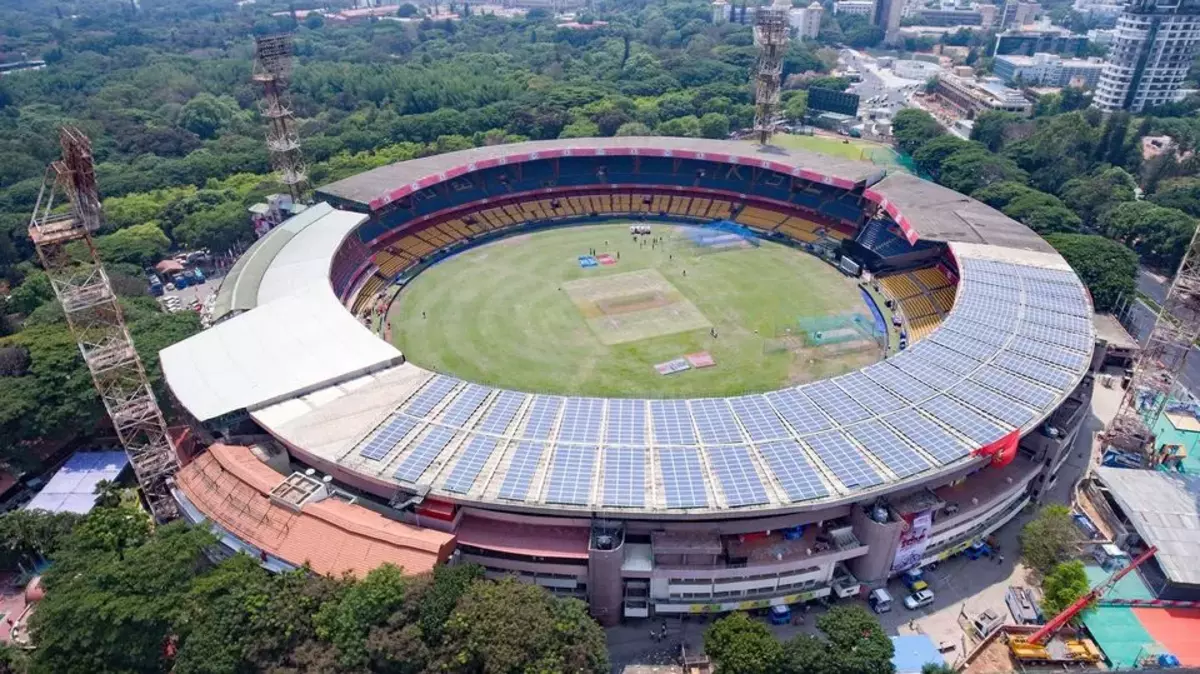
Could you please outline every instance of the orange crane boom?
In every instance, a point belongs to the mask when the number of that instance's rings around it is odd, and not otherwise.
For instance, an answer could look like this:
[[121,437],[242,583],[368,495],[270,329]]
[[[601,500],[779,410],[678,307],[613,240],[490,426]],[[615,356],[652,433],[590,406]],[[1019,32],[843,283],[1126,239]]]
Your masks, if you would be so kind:
[[1157,552],[1157,548],[1152,546],[1132,560],[1130,564],[1114,573],[1107,579],[1088,592],[1046,623],[1043,627],[1027,638],[1024,642],[1032,644],[1040,644],[1059,630],[1091,602],[1101,597],[1121,579],[1151,557]]

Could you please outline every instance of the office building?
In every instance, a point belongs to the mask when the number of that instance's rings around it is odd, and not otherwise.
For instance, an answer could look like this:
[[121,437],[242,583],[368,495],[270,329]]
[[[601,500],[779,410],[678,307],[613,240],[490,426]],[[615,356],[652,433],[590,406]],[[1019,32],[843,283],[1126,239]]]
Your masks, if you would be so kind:
[[1181,97],[1180,88],[1200,49],[1200,0],[1133,0],[1117,20],[1116,33],[1108,53],[1106,64],[1097,86],[1094,104],[1102,110],[1124,110],[1139,112],[1146,108],[1176,101]]
[[838,0],[834,5],[834,14],[839,15],[843,14],[848,15],[866,16],[869,21],[873,19],[875,7],[875,0]]
[[899,30],[906,0],[877,0],[873,20],[873,24],[885,30],[885,43],[894,45],[900,38]]
[[1018,80],[1027,84],[1057,87],[1071,86],[1088,89],[1094,88],[1104,67],[1103,61],[1096,59],[1066,59],[1054,54],[1039,53],[1032,56],[1015,55],[999,56],[994,59],[993,70],[995,75],[1010,84]]
[[933,26],[978,26],[983,24],[981,12],[974,10],[946,9],[926,9],[919,12],[920,21],[922,25]]
[[725,0],[714,0],[711,5],[712,15],[712,24],[719,25],[726,23],[729,19],[730,13],[730,4]]
[[980,27],[985,30],[991,30],[995,25],[998,14],[998,7],[993,4],[981,4],[976,8],[980,15]]
[[997,36],[993,52],[993,56],[1010,55],[1022,55],[1031,56],[1036,53],[1048,53],[1071,57],[1082,57],[1086,55],[1088,47],[1088,39],[1086,35],[1072,35],[1069,30],[1052,28],[1033,30],[1009,31]]
[[819,33],[821,21],[824,10],[823,6],[814,0],[808,7],[791,9],[789,13],[789,21],[791,28],[795,30],[799,38],[803,40],[815,39]]
[[1027,116],[1031,111],[1033,105],[1018,91],[1008,87],[998,78],[990,78],[983,80],[974,80],[943,73],[938,75],[934,95],[958,111],[964,118],[973,119],[980,113],[989,110],[1005,111]]

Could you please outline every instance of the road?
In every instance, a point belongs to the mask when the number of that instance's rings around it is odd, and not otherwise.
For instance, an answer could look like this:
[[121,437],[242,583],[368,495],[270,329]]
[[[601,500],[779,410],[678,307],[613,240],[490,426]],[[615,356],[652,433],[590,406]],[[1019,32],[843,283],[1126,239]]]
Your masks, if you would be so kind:
[[[950,642],[957,646],[945,655],[948,664],[954,664],[972,647],[959,623],[959,614],[975,615],[989,608],[1011,619],[1003,598],[1010,585],[1031,585],[1027,577],[1028,570],[1018,562],[1018,536],[1022,527],[1035,513],[1028,508],[994,534],[1004,558],[1002,564],[988,558],[972,561],[960,556],[944,561],[936,570],[926,572],[926,576],[937,597],[935,604],[918,612],[909,611],[899,605],[891,612],[879,617],[888,635],[927,634],[935,643]],[[702,616],[667,619],[667,639],[659,643],[651,638],[651,631],[660,629],[662,620],[636,621],[606,630],[613,673],[630,664],[666,664],[671,662],[681,643],[698,652],[703,642],[703,632],[713,619]],[[1091,460],[1093,437],[1114,417],[1122,395],[1121,389],[1096,386],[1089,415],[1071,452],[1047,496],[1047,503],[1070,503],[1075,485],[1085,472]],[[787,639],[801,632],[816,633],[815,623],[821,609],[813,608],[806,617],[804,626],[768,626],[779,639]],[[892,581],[888,589],[897,600],[907,594],[898,581]]]
[[[923,84],[920,82],[897,77],[888,71],[882,71],[877,67],[875,58],[854,50],[846,49],[841,52],[840,57],[847,67],[853,67],[862,74],[862,82],[852,85],[851,91],[858,94],[861,100],[860,111],[864,112],[873,108],[888,107],[893,114],[908,105],[909,92],[905,91],[906,87]],[[872,104],[866,104],[867,99],[885,95],[885,100]]]

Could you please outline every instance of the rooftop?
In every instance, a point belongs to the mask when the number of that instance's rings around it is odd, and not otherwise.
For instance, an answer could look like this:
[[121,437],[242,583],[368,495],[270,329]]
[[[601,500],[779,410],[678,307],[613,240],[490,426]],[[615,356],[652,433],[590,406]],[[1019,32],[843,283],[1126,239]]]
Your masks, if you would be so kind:
[[1093,323],[1098,341],[1103,341],[1114,348],[1133,349],[1139,349],[1140,345],[1129,333],[1114,315],[1096,313],[1093,317]]
[[69,458],[37,495],[25,506],[25,510],[41,510],[55,513],[68,512],[86,514],[94,508],[97,497],[95,491],[97,484],[102,481],[115,481],[128,465],[128,458],[124,451],[108,451],[104,452],[79,452]]
[[1200,584],[1200,567],[1195,563],[1200,557],[1200,476],[1156,471],[1098,467],[1095,472],[1143,540],[1159,549],[1154,558],[1170,581],[1185,584]]
[[210,520],[243,541],[296,566],[307,563],[316,573],[338,576],[347,572],[361,577],[381,564],[391,563],[412,574],[425,572],[448,559],[454,547],[454,536],[442,532],[416,527],[386,518],[372,510],[335,499],[309,503],[297,510],[274,504],[269,495],[285,477],[260,461],[247,447],[217,444],[176,473],[176,485],[191,504]]

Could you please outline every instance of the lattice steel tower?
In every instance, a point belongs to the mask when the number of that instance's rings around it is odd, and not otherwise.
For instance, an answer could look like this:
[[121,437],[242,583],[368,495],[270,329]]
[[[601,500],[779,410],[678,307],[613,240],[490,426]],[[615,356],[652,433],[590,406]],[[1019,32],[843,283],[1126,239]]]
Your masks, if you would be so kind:
[[293,112],[287,94],[287,86],[290,81],[292,68],[292,36],[285,34],[256,38],[256,56],[253,73],[253,80],[263,87],[263,98],[260,105],[261,114],[268,119],[267,144],[273,167],[295,202],[301,202],[307,183],[307,173],[302,154]]
[[[147,502],[155,518],[162,522],[177,516],[177,507],[168,487],[168,480],[178,468],[178,459],[171,442],[165,422],[125,324],[119,302],[97,254],[91,236],[103,222],[89,138],[73,126],[60,129],[62,157],[48,168],[29,227],[30,235],[107,412],[131,462]],[[54,213],[55,199],[60,189],[71,203],[70,213]]]
[[768,144],[775,128],[775,119],[779,112],[781,76],[783,59],[787,46],[790,30],[788,11],[790,5],[777,1],[774,5],[758,7],[755,17],[754,39],[759,51],[755,72],[755,87],[756,105],[754,125],[755,136],[760,144]]
[[1153,425],[1177,390],[1178,379],[1192,346],[1200,336],[1200,240],[1198,231],[1193,237],[1160,309],[1148,340],[1135,362],[1132,377],[1116,416],[1106,431],[1103,439],[1109,445],[1130,451],[1153,450],[1149,445]]

